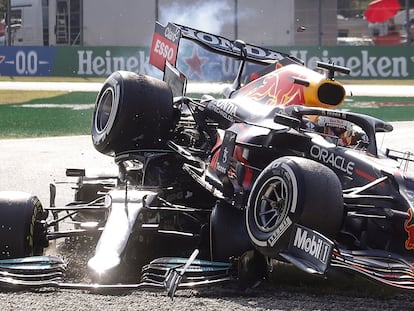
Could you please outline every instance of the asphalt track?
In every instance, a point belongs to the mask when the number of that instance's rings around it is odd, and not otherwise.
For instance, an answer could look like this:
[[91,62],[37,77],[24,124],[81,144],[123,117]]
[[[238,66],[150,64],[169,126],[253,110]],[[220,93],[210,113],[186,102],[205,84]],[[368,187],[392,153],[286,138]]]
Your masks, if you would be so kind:
[[68,203],[73,199],[72,182],[76,182],[76,178],[67,178],[65,173],[67,168],[85,168],[88,175],[92,175],[96,172],[102,170],[109,171],[116,175],[116,167],[112,158],[104,155],[95,150],[90,137],[86,135],[84,136],[52,137],[42,138],[12,139],[0,140],[0,190],[22,191],[37,195],[44,206],[49,206],[50,199],[49,192],[49,183],[56,183],[57,189],[56,204],[61,206]]

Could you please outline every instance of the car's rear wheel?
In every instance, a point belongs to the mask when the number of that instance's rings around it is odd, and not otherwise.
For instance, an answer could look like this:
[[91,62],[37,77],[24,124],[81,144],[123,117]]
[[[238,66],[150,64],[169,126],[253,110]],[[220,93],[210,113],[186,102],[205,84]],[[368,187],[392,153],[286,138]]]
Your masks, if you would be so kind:
[[0,258],[17,258],[43,254],[43,249],[48,246],[45,227],[43,223],[47,216],[38,198],[28,193],[11,191],[0,192]]
[[171,137],[173,128],[177,115],[172,103],[173,96],[171,90],[165,82],[148,76],[126,71],[118,71],[111,74],[105,82],[97,97],[93,114],[91,134],[93,143],[96,149],[102,153],[110,155],[116,155],[128,151],[136,150],[165,148],[166,141]]
[[254,184],[249,198],[246,213],[246,223],[249,236],[253,244],[262,254],[274,258],[278,256],[279,252],[287,248],[293,223],[297,223],[317,231],[331,238],[335,237],[339,230],[343,220],[343,206],[342,187],[338,178],[332,170],[321,164],[308,159],[296,157],[282,157],[269,164],[261,173]]

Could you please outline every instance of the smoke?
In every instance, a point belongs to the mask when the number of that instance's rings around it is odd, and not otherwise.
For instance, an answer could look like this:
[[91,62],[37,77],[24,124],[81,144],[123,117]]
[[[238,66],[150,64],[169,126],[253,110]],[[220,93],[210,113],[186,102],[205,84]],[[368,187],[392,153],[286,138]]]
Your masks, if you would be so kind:
[[234,23],[234,19],[233,8],[230,7],[229,4],[222,1],[198,1],[196,2],[192,2],[186,5],[174,3],[170,5],[160,8],[160,22],[165,25],[169,22],[171,22],[187,26],[215,34],[220,34],[224,25]]
[[[250,10],[247,11],[237,7],[237,21],[236,18],[235,6],[231,4],[233,1],[213,0],[200,0],[194,1],[186,0],[186,4],[176,1],[159,7],[159,21],[163,26],[170,22],[187,26],[199,30],[217,35],[224,35],[223,32],[231,32],[234,28],[236,22],[247,21],[249,16],[254,13]],[[193,42],[182,40],[180,44],[177,68],[185,74],[189,80],[219,81],[223,79],[223,64],[227,64],[227,75],[233,77],[238,67],[233,61],[228,58],[226,63],[225,57],[205,51]]]

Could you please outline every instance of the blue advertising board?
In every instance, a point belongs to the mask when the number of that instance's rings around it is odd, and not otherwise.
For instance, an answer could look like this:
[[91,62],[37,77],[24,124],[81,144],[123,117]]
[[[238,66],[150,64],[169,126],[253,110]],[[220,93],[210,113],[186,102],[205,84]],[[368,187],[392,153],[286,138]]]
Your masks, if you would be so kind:
[[34,46],[32,47],[0,47],[0,75],[5,76],[49,76],[53,75],[53,68],[55,64],[56,47],[44,47]]

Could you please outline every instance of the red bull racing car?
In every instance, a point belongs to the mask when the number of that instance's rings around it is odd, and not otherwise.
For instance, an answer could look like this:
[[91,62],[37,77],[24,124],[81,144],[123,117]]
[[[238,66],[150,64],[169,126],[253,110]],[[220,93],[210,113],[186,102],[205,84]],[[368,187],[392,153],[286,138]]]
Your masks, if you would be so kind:
[[[73,202],[61,207],[54,205],[55,187],[51,185],[51,204],[47,207],[42,205],[35,195],[19,192],[0,191],[0,284],[7,286],[51,286],[77,288],[118,287],[167,287],[170,297],[179,288],[237,280],[243,286],[252,286],[265,278],[270,266],[276,261],[287,262],[308,273],[329,276],[331,271],[352,271],[393,287],[414,289],[414,179],[406,167],[414,160],[411,155],[388,149],[380,150],[377,145],[376,133],[393,131],[390,124],[379,119],[337,109],[343,102],[346,94],[343,86],[335,80],[335,73],[347,74],[348,68],[321,62],[315,70],[305,67],[300,60],[284,53],[226,38],[170,22],[166,27],[157,23],[151,49],[151,63],[164,72],[163,79],[125,71],[116,71],[108,77],[97,97],[92,119],[92,141],[97,151],[112,156],[120,169],[117,175],[87,176],[84,169],[67,169],[67,176],[77,179]],[[212,53],[237,60],[240,66],[233,83],[226,88],[221,99],[206,95],[200,98],[192,98],[186,94],[186,77],[178,68],[179,42],[184,39],[197,44]],[[93,256],[88,260],[91,284],[65,283],[64,274],[66,264],[60,257],[42,256],[50,240],[64,237],[92,235],[98,239]],[[247,75],[249,63],[262,68]],[[62,225],[70,222],[70,229]]]

